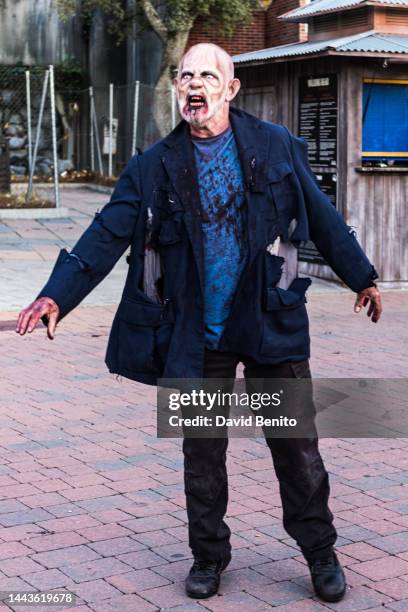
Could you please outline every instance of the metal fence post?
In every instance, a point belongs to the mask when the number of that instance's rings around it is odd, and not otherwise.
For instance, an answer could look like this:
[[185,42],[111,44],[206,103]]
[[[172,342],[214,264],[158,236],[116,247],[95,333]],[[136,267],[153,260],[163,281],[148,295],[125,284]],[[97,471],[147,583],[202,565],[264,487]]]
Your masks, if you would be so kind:
[[53,151],[54,177],[54,184],[55,204],[58,209],[60,205],[59,186],[58,158],[57,147],[56,120],[55,97],[54,73],[54,69],[53,65],[49,65],[50,79],[50,90],[51,112],[52,137]]
[[108,170],[108,176],[111,177],[113,172],[112,169],[112,158],[113,144],[112,140],[113,136],[113,99],[114,87],[113,83],[110,83],[109,88],[109,147]]
[[176,126],[176,95],[174,86],[172,86],[171,89],[171,126],[173,130]]
[[133,125],[132,151],[131,153],[133,157],[136,153],[137,141],[137,137],[138,119],[139,109],[140,87],[140,81],[135,81],[134,102]]
[[42,94],[38,119],[36,133],[36,137],[32,159],[32,164],[29,179],[28,187],[26,197],[27,202],[30,198],[32,193],[33,179],[40,137],[40,129],[41,127],[44,109],[47,90],[49,77],[49,70],[46,70],[44,80]]
[[91,111],[92,115],[93,127],[96,139],[96,143],[97,155],[98,159],[99,171],[102,177],[104,175],[103,168],[103,164],[100,143],[99,138],[99,134],[97,120],[95,107],[94,96],[92,96],[91,103]]
[[29,173],[31,173],[32,163],[32,141],[31,118],[31,99],[30,76],[30,72],[28,69],[25,73],[26,79],[26,94],[27,116],[27,126],[28,148],[28,155],[29,169]]
[[91,169],[93,173],[95,169],[94,143],[94,136],[93,113],[93,88],[91,85],[89,88],[89,103],[90,113],[89,117],[90,123],[90,147],[91,165]]

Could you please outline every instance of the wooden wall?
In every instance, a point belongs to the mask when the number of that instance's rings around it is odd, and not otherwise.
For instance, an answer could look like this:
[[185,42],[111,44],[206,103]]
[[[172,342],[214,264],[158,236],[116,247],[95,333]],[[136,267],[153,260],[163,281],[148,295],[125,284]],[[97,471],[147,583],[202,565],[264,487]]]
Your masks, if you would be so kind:
[[[298,99],[298,81],[300,76],[308,76],[337,73],[338,77],[339,118],[338,129],[338,184],[337,207],[348,224],[356,228],[358,239],[379,273],[380,281],[389,283],[408,282],[408,169],[401,171],[377,169],[361,171],[362,123],[362,86],[364,78],[408,79],[408,64],[390,64],[387,69],[382,68],[382,59],[339,57],[326,57],[307,60],[300,60],[247,67],[237,67],[236,72],[242,83],[242,91],[236,104],[261,118],[286,125],[293,133],[297,135]],[[328,279],[337,278],[328,266],[301,263],[301,270],[306,273]],[[321,168],[314,166],[313,170],[317,173]]]

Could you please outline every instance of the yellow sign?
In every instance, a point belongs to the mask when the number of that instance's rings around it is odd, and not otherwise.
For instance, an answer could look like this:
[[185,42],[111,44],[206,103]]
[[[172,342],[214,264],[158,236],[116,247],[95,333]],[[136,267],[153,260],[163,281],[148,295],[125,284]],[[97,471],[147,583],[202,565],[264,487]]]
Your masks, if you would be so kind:
[[267,10],[271,4],[272,2],[272,0],[258,0],[258,4],[261,5],[259,6],[265,10]]

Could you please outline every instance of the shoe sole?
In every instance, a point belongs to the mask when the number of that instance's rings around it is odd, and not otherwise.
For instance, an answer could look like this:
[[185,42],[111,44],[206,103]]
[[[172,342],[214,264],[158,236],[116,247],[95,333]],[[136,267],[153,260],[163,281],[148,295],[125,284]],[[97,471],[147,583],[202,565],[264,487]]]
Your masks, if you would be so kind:
[[329,598],[327,597],[323,597],[318,593],[316,592],[317,597],[322,601],[328,602],[331,603],[335,603],[339,601],[344,598],[345,594],[346,594],[347,588],[345,588],[343,592],[341,594],[334,597]]
[[[186,593],[188,597],[195,599],[207,599],[217,594],[218,590],[218,587],[217,589],[214,593],[207,595],[200,595],[194,594],[190,592],[186,589]],[[224,571],[231,561],[231,556],[229,556],[229,557],[225,559],[223,563],[221,568],[220,573]]]

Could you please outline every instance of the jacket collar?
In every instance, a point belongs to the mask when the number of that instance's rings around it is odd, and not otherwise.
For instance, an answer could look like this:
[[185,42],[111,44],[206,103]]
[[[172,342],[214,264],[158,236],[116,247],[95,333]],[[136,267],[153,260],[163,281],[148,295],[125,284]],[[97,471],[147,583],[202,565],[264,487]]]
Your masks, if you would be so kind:
[[[263,124],[259,119],[241,110],[234,108],[230,108],[230,122],[236,141],[243,172],[246,189],[253,191],[264,191],[268,178],[267,166],[269,139],[268,130],[262,129]],[[176,179],[175,173],[179,174],[180,179],[185,181],[186,177],[192,169],[195,171],[194,155],[191,141],[189,125],[183,119],[176,127],[162,142],[170,151],[161,158],[164,163],[172,181],[180,182]],[[173,151],[176,156],[173,158]],[[170,160],[170,164],[165,162]]]

